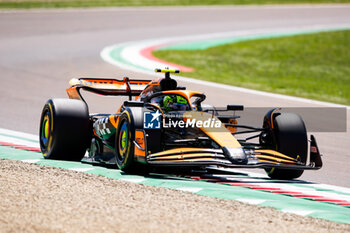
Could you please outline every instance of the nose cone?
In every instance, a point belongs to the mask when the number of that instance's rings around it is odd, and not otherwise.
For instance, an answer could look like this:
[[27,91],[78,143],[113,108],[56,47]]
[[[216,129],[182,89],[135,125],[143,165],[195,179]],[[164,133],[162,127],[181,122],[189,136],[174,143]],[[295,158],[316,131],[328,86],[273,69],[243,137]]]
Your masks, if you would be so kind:
[[242,147],[223,147],[222,149],[226,158],[234,164],[247,164],[248,162],[247,156],[246,155]]

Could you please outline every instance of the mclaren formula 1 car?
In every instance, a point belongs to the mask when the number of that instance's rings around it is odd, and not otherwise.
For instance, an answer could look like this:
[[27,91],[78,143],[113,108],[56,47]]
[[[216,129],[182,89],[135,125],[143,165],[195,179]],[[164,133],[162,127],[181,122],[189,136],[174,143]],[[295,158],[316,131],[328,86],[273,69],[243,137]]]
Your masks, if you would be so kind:
[[[241,168],[263,168],[271,178],[284,179],[292,179],[300,177],[304,170],[318,169],[322,167],[321,157],[314,136],[308,140],[305,124],[298,114],[280,112],[279,109],[272,109],[266,113],[261,127],[256,127],[245,125],[240,125],[237,120],[239,116],[234,113],[244,110],[242,105],[227,105],[224,110],[211,107],[203,107],[202,103],[206,97],[202,92],[190,91],[183,87],[178,86],[176,80],[170,77],[170,73],[176,73],[180,71],[165,69],[156,69],[156,71],[165,73],[165,77],[154,80],[134,80],[127,78],[121,80],[88,78],[72,79],[70,83],[71,87],[67,89],[69,99],[49,99],[42,110],[40,125],[40,145],[43,156],[47,159],[53,159],[79,161],[101,164],[111,164],[126,172],[150,171],[149,169],[204,169],[208,167]],[[130,98],[119,107],[115,114],[89,114],[88,106],[81,94],[81,90],[108,96],[125,96]],[[221,114],[230,111],[234,114]],[[248,136],[239,139],[243,134]]]

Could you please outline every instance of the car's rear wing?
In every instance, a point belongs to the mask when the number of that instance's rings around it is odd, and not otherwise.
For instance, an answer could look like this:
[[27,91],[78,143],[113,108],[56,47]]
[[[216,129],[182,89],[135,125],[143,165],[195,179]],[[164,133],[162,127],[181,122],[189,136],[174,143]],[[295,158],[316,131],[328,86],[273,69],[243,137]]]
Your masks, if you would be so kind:
[[124,80],[111,79],[91,78],[87,78],[71,79],[69,83],[72,86],[66,90],[68,95],[72,99],[77,99],[84,100],[80,92],[81,89],[98,94],[102,95],[117,96],[129,96],[129,100],[133,96],[138,96],[152,80],[131,80],[126,77],[122,79]]

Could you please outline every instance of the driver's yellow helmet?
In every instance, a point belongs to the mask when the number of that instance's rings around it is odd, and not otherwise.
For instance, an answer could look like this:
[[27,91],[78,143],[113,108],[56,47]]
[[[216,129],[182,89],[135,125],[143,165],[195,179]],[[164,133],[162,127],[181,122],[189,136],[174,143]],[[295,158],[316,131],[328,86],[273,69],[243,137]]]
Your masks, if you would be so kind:
[[171,111],[183,111],[187,109],[188,103],[188,101],[183,97],[178,95],[173,97],[169,96],[165,96],[163,100],[163,108],[166,112]]

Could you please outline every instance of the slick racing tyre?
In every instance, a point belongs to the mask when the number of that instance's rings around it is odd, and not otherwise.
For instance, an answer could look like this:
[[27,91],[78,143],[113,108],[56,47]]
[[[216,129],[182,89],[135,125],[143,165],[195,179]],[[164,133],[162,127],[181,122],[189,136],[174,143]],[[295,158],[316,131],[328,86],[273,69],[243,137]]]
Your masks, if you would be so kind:
[[134,156],[134,146],[133,142],[135,138],[135,132],[134,125],[131,118],[131,114],[129,111],[125,110],[119,118],[119,122],[116,137],[116,161],[118,168],[126,172],[134,172],[135,167]]
[[40,143],[41,151],[45,159],[51,159],[75,161],[80,161],[83,157],[89,144],[90,138],[91,138],[89,116],[88,108],[85,102],[79,100],[67,99],[50,99],[45,105],[42,111],[40,123],[39,139]]
[[[302,119],[299,115],[291,113],[280,113],[275,115],[274,122],[274,129],[273,129],[275,137],[275,147],[277,151],[297,159],[306,164],[307,156],[307,134],[305,125]],[[304,170],[298,170],[282,169],[272,168],[270,169],[266,169],[268,176],[274,179],[293,179],[297,178],[301,176]]]

